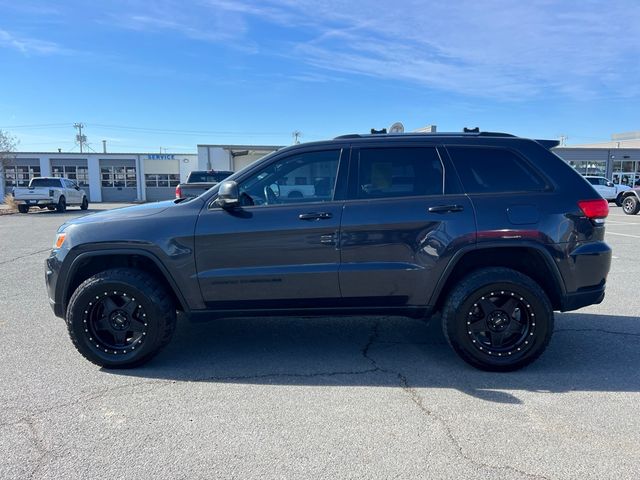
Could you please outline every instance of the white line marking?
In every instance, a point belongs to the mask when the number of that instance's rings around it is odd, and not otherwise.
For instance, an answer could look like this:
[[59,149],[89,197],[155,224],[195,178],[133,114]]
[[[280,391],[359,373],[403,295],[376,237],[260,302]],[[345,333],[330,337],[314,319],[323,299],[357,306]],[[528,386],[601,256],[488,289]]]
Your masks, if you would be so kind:
[[640,236],[636,235],[625,234],[621,233],[607,231],[606,234],[616,235],[621,236],[627,237],[636,238],[640,239]]

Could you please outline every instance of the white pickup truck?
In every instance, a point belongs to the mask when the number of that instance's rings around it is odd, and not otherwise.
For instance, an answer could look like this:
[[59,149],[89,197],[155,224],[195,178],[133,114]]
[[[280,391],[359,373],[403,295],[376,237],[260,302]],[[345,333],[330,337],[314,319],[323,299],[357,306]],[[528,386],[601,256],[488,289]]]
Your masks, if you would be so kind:
[[78,205],[83,211],[88,208],[88,199],[85,191],[80,188],[75,181],[63,178],[53,177],[38,177],[32,179],[28,187],[15,187],[13,191],[14,201],[17,205],[20,213],[27,213],[30,207],[38,207],[42,209],[46,208],[60,212],[65,212],[68,205]]

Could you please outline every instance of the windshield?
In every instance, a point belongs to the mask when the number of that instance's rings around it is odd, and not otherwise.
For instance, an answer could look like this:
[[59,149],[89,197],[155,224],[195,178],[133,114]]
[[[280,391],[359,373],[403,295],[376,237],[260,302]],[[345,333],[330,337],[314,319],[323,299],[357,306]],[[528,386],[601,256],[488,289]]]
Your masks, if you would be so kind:
[[30,183],[30,187],[61,187],[61,183],[59,179],[45,178],[33,178]]

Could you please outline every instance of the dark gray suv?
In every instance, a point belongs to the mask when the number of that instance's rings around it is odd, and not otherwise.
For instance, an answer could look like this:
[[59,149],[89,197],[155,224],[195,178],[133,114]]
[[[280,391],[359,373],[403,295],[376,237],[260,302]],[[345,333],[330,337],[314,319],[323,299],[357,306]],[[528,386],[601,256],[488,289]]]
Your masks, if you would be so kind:
[[[525,139],[505,134],[476,132],[443,134],[347,135],[328,141],[292,146],[266,156],[195,199],[148,204],[98,213],[70,221],[59,228],[54,250],[46,261],[46,281],[54,314],[65,319],[74,345],[88,360],[105,367],[130,367],[144,363],[168,343],[175,329],[177,310],[192,320],[251,315],[401,315],[426,319],[440,311],[444,332],[453,349],[467,362],[481,369],[503,371],[521,368],[536,359],[548,345],[553,329],[553,311],[573,310],[602,301],[612,252],[604,241],[604,222],[609,206],[581,176],[549,150],[557,142]],[[295,197],[285,194],[294,187],[305,194]]]

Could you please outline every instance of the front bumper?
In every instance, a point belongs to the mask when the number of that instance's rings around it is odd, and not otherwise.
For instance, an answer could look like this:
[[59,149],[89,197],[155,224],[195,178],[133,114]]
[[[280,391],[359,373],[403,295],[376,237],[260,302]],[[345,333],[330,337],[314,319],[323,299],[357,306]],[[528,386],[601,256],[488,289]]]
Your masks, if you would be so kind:
[[56,292],[61,264],[61,262],[57,255],[55,250],[52,250],[50,256],[45,261],[45,281],[49,303],[54,313],[57,317],[64,318],[64,306],[62,302],[62,298],[57,298]]

